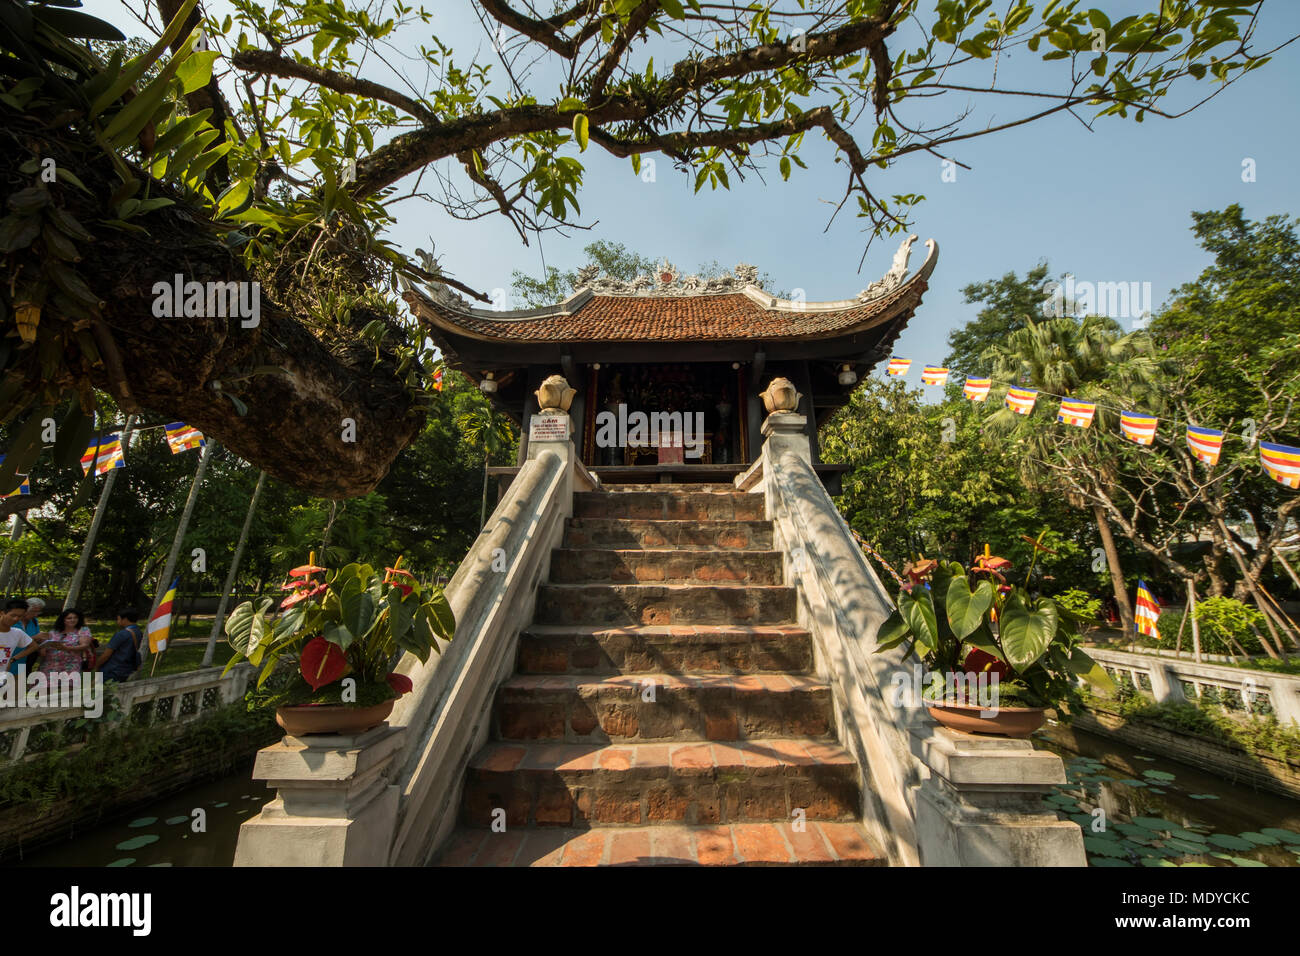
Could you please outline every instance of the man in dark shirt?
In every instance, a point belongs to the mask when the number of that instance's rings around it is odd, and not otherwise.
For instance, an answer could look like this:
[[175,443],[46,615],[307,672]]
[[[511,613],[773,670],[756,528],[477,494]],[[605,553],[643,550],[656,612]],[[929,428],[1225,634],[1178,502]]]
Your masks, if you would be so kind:
[[103,673],[105,681],[126,681],[135,671],[139,665],[138,649],[144,634],[136,623],[139,615],[136,609],[129,607],[119,610],[116,620],[119,629],[106,647],[99,651],[96,663],[97,668]]

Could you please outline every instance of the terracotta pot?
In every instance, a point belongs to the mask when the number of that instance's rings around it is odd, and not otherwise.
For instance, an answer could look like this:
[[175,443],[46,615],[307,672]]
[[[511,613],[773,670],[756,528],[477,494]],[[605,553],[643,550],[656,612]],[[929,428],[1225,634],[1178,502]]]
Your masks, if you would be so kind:
[[291,736],[316,734],[356,735],[376,727],[389,716],[396,702],[396,698],[366,707],[342,705],[296,705],[277,707],[276,712],[276,722]]
[[928,705],[928,712],[941,724],[952,729],[964,732],[1020,738],[1027,738],[1045,722],[1046,708],[1008,707],[998,707],[996,715],[981,716],[982,708],[978,705],[949,702],[939,705]]

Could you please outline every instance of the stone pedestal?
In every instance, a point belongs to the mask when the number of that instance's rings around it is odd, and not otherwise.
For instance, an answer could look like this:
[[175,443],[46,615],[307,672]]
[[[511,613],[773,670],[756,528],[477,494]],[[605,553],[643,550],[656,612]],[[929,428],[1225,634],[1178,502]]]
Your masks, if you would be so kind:
[[299,738],[290,736],[258,752],[252,777],[276,789],[278,794],[258,815],[241,825],[234,862],[235,866],[386,866],[397,820],[399,788],[388,779],[403,745],[406,730],[385,724],[356,736],[310,735]]
[[806,432],[807,420],[806,416],[794,412],[778,411],[770,414],[762,423],[761,433],[765,441],[764,452],[770,461],[779,461],[784,454],[793,454],[805,462],[812,463],[810,443]]
[[910,736],[913,754],[930,769],[929,779],[921,783],[916,796],[916,828],[920,861],[923,866],[1086,866],[1082,829],[1072,821],[1060,819],[1041,797],[1066,780],[1063,762],[1057,754],[1035,750],[1029,741],[961,733],[941,726],[915,728]]

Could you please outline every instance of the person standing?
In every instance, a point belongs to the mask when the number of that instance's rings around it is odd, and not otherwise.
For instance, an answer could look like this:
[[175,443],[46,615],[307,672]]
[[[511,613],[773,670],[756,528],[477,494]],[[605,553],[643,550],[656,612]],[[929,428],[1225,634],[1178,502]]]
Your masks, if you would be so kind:
[[4,686],[11,678],[10,665],[16,665],[37,650],[38,646],[33,637],[27,634],[19,625],[28,610],[27,602],[20,599],[13,599],[7,602],[4,612],[0,614],[0,687]]
[[[26,599],[27,610],[18,623],[18,628],[31,637],[39,644],[41,632],[38,618],[45,606],[45,602],[39,598]],[[11,674],[17,674],[19,666],[18,660],[11,660],[8,669]],[[35,653],[40,649],[38,648],[31,653]]]
[[58,626],[50,630],[47,640],[41,644],[40,653],[41,662],[38,669],[46,673],[81,673],[84,653],[91,647],[92,633],[86,625],[82,613],[75,609],[66,609],[60,616]]

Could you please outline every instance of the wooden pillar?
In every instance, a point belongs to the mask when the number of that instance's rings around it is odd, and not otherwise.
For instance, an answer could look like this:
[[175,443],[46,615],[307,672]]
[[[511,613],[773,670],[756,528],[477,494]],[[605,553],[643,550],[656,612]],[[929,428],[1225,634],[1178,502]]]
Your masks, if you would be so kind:
[[799,362],[795,371],[795,379],[796,386],[802,395],[798,412],[806,417],[805,433],[808,438],[814,466],[821,462],[817,433],[818,425],[814,400],[810,364],[806,359]]

